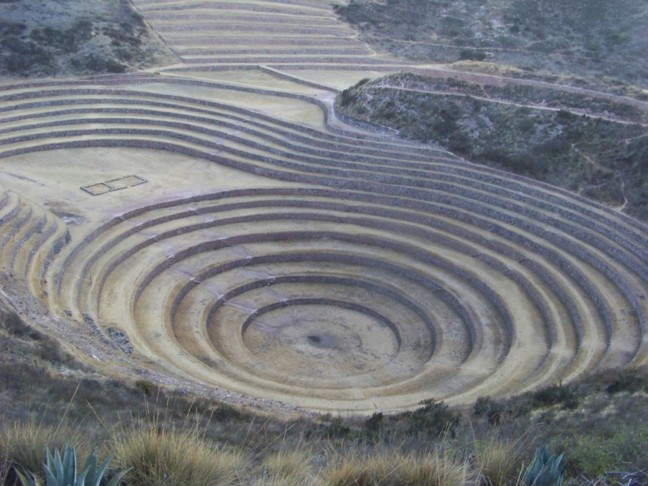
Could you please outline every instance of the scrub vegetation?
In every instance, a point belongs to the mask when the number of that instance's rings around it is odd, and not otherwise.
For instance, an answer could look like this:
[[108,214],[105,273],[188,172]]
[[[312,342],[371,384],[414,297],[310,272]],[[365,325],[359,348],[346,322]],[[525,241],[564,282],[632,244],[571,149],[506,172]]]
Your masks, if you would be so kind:
[[578,383],[555,386],[498,401],[483,396],[472,407],[454,408],[430,399],[416,410],[392,415],[375,414],[367,418],[267,416],[263,410],[238,410],[219,402],[165,390],[150,382],[116,382],[95,375],[69,355],[56,341],[31,328],[10,311],[3,311],[0,321],[0,378],[2,382],[0,436],[0,477],[5,485],[15,484],[17,469],[42,475],[45,449],[63,451],[68,444],[76,450],[77,462],[81,466],[94,451],[98,461],[110,459],[105,479],[123,471],[122,485],[216,485],[239,484],[270,485],[382,485],[541,484],[524,479],[538,473],[537,456],[543,448],[546,460],[555,460],[564,453],[559,469],[567,484],[646,484],[648,425],[642,412],[648,404],[648,373],[645,369],[603,373]]
[[640,219],[648,220],[648,134],[646,112],[633,104],[580,93],[568,93],[555,89],[514,85],[494,86],[452,79],[436,79],[408,73],[401,73],[358,84],[342,92],[337,101],[337,110],[355,119],[396,129],[405,138],[439,145],[470,160],[540,180],[612,206]]
[[12,0],[0,2],[0,75],[21,76],[31,76],[102,73],[118,73],[149,66],[172,59],[172,55],[129,2],[125,0],[101,0],[90,2],[75,0],[47,1]]
[[462,60],[485,61],[517,67],[528,73],[546,72],[598,78],[607,77],[620,82],[646,86],[648,70],[645,53],[648,43],[645,26],[648,13],[648,6],[642,0],[621,0],[613,2],[598,0],[525,0],[513,1],[491,0],[352,0],[346,5],[340,5],[337,9],[339,16],[359,29],[367,41],[400,57],[438,62],[450,62]]

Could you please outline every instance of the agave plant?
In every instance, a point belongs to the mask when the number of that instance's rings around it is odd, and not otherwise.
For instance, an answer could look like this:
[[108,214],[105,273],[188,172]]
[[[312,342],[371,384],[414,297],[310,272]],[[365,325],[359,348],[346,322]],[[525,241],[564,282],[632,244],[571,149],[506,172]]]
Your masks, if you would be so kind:
[[[109,481],[103,477],[110,461],[110,457],[105,460],[97,467],[97,457],[94,452],[87,458],[81,472],[77,473],[77,462],[75,449],[67,443],[62,456],[57,448],[52,456],[50,449],[46,449],[46,461],[44,465],[45,478],[46,478],[45,486],[116,486],[121,480],[123,473],[116,474]],[[25,471],[21,472],[17,472],[23,486],[42,486],[40,482],[36,479],[34,475]]]
[[560,469],[560,464],[564,455],[554,456],[550,456],[547,452],[545,448],[537,448],[535,454],[533,461],[527,469],[523,477],[523,484],[526,486],[562,486],[563,480],[563,475]]

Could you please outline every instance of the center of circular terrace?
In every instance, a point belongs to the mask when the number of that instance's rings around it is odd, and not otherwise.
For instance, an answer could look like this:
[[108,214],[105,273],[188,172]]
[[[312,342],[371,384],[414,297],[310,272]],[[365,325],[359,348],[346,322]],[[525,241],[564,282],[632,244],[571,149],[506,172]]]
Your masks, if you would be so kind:
[[266,372],[289,378],[302,377],[315,384],[320,380],[327,380],[371,373],[383,367],[398,354],[399,338],[392,328],[375,316],[366,314],[358,310],[329,305],[301,305],[297,304],[273,309],[252,320],[243,332],[243,341],[248,351],[254,356],[255,366]]

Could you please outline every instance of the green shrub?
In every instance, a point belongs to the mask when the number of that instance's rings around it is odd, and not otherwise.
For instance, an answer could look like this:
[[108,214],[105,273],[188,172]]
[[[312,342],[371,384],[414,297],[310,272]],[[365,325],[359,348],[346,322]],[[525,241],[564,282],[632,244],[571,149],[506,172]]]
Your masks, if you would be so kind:
[[569,409],[574,409],[578,407],[579,403],[579,398],[574,386],[570,385],[565,385],[559,384],[542,389],[536,392],[532,396],[535,406],[548,406],[560,404]]
[[367,419],[364,424],[364,432],[367,437],[371,440],[377,440],[380,436],[381,427],[383,419],[383,413],[377,412]]
[[342,91],[340,96],[340,100],[339,102],[341,107],[346,107],[353,104],[357,99],[357,95],[355,95],[351,87]]
[[33,342],[33,346],[29,348],[29,356],[38,358],[44,362],[55,364],[63,364],[69,367],[78,368],[81,364],[76,362],[72,356],[66,353],[55,339],[27,324],[14,312],[7,312],[0,310],[0,329],[4,329],[9,336],[25,341],[29,341]]
[[643,469],[648,465],[648,458],[646,458],[646,444],[648,444],[648,426],[644,424],[638,424],[634,420],[631,425],[616,425],[614,433],[609,435],[593,434],[585,434],[574,437],[565,443],[565,472],[573,477],[580,476],[591,478],[595,478],[609,472],[618,469],[622,463],[627,471]]
[[239,410],[232,406],[225,403],[219,403],[216,408],[210,410],[210,416],[215,420],[221,421],[225,421],[240,420],[244,418],[244,414]]
[[604,444],[598,437],[578,437],[573,440],[567,450],[565,460],[565,467],[567,472],[571,475],[582,475],[593,479],[614,468],[619,459]]
[[489,425],[495,426],[500,424],[506,408],[500,403],[488,397],[479,397],[475,403],[473,409],[473,414],[478,417],[483,416],[487,418]]
[[455,433],[460,421],[460,417],[458,413],[450,409],[446,403],[430,400],[426,400],[421,403],[423,407],[403,415],[409,420],[409,425],[410,433],[421,435],[434,438],[446,433],[452,437]]
[[606,391],[611,394],[622,392],[636,392],[642,389],[648,388],[648,379],[644,376],[639,375],[635,370],[625,370],[618,373],[617,377],[606,387]]
[[484,51],[477,50],[473,49],[462,49],[459,54],[459,60],[471,60],[482,61],[486,59],[487,55]]
[[40,341],[46,336],[37,330],[28,325],[14,312],[10,312],[0,311],[0,327],[4,328],[9,334],[15,337],[30,339],[36,341]]
[[151,382],[147,380],[138,380],[135,384],[135,388],[143,392],[146,397],[149,398],[153,395],[153,392],[155,388],[155,385]]
[[329,440],[341,438],[346,438],[350,436],[353,432],[350,426],[345,423],[339,418],[335,418],[328,423],[323,425],[323,429],[321,432],[321,436],[325,439],[329,439]]

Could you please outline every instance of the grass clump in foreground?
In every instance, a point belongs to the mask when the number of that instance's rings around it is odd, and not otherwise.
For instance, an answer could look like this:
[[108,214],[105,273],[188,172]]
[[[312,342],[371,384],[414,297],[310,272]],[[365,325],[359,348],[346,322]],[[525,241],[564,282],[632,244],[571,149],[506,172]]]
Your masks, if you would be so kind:
[[[207,420],[200,425],[179,426],[174,420],[153,418],[140,419],[135,424],[127,422],[81,437],[82,427],[52,426],[14,423],[0,431],[2,465],[0,485],[15,485],[16,473],[9,471],[9,467],[32,472],[37,478],[44,460],[43,450],[65,441],[82,451],[78,456],[87,458],[90,447],[97,453],[97,463],[110,460],[106,480],[123,473],[123,484],[129,486],[223,486],[228,485],[281,486],[302,485],[343,486],[452,486],[559,485],[558,479],[572,485],[621,484],[612,482],[595,483],[614,474],[635,479],[632,485],[646,484],[647,477],[641,471],[646,467],[645,446],[648,442],[648,427],[637,428],[636,433],[621,437],[628,429],[619,428],[619,433],[605,439],[596,434],[573,436],[575,422],[566,427],[564,421],[556,421],[571,435],[559,437],[549,424],[535,426],[520,439],[520,426],[532,422],[507,418],[503,424],[492,427],[483,419],[470,420],[464,414],[452,437],[447,433],[431,441],[395,434],[389,428],[398,423],[398,416],[390,416],[382,438],[366,437],[363,423],[349,422],[349,433],[342,439],[312,434],[306,440],[304,432],[312,429],[285,426],[284,430],[268,440],[262,436],[264,425],[250,441],[244,429],[238,445],[225,444],[222,440],[207,437],[219,424]],[[575,413],[567,409],[560,409],[564,413]],[[595,436],[604,441],[597,445]],[[551,409],[534,413],[550,413]]]
[[0,456],[3,460],[5,484],[14,484],[16,477],[15,473],[18,467],[22,469],[40,474],[44,460],[44,450],[49,449],[63,449],[67,443],[71,442],[77,445],[77,450],[81,451],[82,456],[87,455],[86,444],[87,442],[80,428],[63,425],[54,426],[31,423],[5,423],[0,424]]
[[108,476],[124,471],[124,486],[155,485],[252,485],[257,486],[419,484],[521,485],[536,450],[545,446],[549,458],[565,454],[559,466],[566,485],[648,485],[648,419],[644,413],[648,406],[648,369],[607,372],[579,383],[563,384],[502,400],[484,397],[467,409],[452,408],[442,402],[427,399],[416,410],[394,415],[378,413],[366,418],[301,417],[290,420],[258,415],[217,401],[169,392],[144,379],[133,383],[104,379],[93,374],[38,332],[33,332],[13,314],[0,313],[0,486],[16,486],[15,466],[41,475],[46,448],[63,450],[67,442],[75,448],[81,465],[94,450],[100,463],[110,457]]
[[440,486],[469,484],[469,468],[467,463],[442,455],[437,451],[422,455],[408,454],[392,451],[381,451],[365,457],[354,455],[342,458],[332,464],[323,473],[325,484],[332,486],[400,486],[404,485],[419,486]]
[[525,456],[528,454],[528,437],[524,436],[514,439],[501,439],[492,433],[483,438],[475,441],[474,446],[473,460],[475,469],[478,471],[482,481],[492,485],[508,484],[515,481],[518,477],[524,465]]
[[316,482],[315,476],[311,463],[312,450],[301,448],[303,449],[283,449],[269,455],[263,459],[261,475],[255,482],[255,486],[300,486],[306,484],[312,484]]
[[160,426],[154,421],[132,429],[118,432],[109,445],[114,455],[115,467],[126,472],[126,482],[130,485],[145,485],[162,484],[168,486],[209,486],[233,484],[245,474],[249,466],[249,460],[242,451],[226,451],[207,441],[198,429],[192,428],[185,430],[170,430]]

